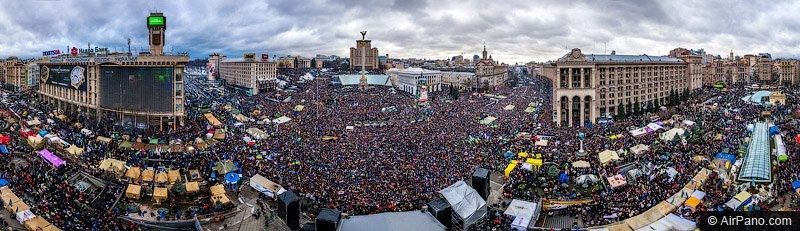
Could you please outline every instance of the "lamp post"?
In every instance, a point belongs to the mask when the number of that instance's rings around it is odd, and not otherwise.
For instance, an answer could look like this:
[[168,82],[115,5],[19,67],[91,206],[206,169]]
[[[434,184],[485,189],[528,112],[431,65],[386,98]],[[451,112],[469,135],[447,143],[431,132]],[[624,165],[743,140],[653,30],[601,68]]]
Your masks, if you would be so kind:
[[577,153],[576,154],[580,156],[584,156],[586,154],[584,148],[585,133],[581,132],[580,131],[577,135],[578,138],[580,143],[580,147]]

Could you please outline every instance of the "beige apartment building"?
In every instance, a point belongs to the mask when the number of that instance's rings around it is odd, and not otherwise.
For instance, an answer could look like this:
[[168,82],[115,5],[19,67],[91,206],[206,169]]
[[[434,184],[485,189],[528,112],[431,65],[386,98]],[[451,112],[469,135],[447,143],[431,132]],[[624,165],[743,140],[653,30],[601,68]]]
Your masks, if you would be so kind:
[[767,55],[761,55],[758,60],[758,65],[757,63],[758,70],[757,74],[759,82],[760,81],[768,81],[772,80],[773,68],[773,64],[771,60],[771,57]]
[[646,108],[665,104],[672,89],[679,93],[689,88],[689,81],[687,77],[687,64],[681,59],[665,56],[631,55],[618,55],[613,52],[608,55],[584,54],[576,48],[555,62],[544,65],[543,74],[553,82],[554,88],[552,95],[554,115],[554,121],[561,126],[585,126],[586,122],[596,123],[597,119],[602,116],[612,116],[620,114],[622,109],[629,112],[634,108]]
[[6,59],[3,63],[4,70],[3,81],[4,87],[10,88],[12,90],[19,91],[23,91],[29,89],[28,77],[27,72],[27,65],[16,57],[11,57]]
[[274,86],[276,82],[278,64],[274,62],[264,61],[255,59],[253,54],[246,54],[244,60],[234,61],[224,61],[220,62],[219,73],[221,78],[227,83],[239,87],[247,89],[251,95],[256,95],[263,89]]
[[687,79],[689,83],[689,90],[693,90],[701,88],[704,85],[703,80],[703,65],[702,63],[703,57],[699,55],[693,55],[690,50],[683,48],[677,48],[670,51],[669,57],[673,57],[678,58],[684,61],[687,65],[687,73],[688,71]]
[[780,59],[779,62],[780,71],[779,72],[779,78],[780,84],[785,85],[796,85],[800,80],[800,61],[793,59]]

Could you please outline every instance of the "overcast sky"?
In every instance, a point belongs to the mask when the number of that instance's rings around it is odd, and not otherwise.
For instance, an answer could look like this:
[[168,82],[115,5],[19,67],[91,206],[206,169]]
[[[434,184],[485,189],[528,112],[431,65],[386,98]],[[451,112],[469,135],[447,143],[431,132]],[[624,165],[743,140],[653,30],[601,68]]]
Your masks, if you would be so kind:
[[318,54],[348,55],[361,30],[368,30],[367,37],[380,52],[395,57],[448,58],[462,53],[468,57],[480,53],[484,41],[493,59],[508,63],[552,60],[564,55],[570,48],[579,47],[586,53],[606,53],[663,55],[675,47],[702,48],[711,53],[726,56],[732,49],[736,55],[766,52],[776,57],[798,57],[800,53],[800,1],[563,1],[505,0],[501,1],[395,0],[356,1],[294,0],[179,1],[151,0],[101,1],[87,0],[3,0],[0,11],[0,56],[36,57],[46,50],[60,49],[64,51],[69,46],[86,47],[88,42],[93,45],[124,51],[127,37],[132,38],[134,48],[147,48],[145,18],[151,10],[162,11],[167,17],[167,51],[188,51],[193,58],[207,57],[210,52],[220,51],[231,57],[238,57],[245,52],[311,56]]

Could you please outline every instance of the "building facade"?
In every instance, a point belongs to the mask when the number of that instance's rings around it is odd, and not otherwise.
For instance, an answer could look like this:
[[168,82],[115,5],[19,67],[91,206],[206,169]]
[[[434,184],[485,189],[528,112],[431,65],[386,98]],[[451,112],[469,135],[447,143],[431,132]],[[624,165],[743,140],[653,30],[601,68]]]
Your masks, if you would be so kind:
[[255,95],[259,93],[261,89],[264,89],[275,86],[277,75],[277,63],[249,58],[244,58],[243,60],[237,61],[231,61],[225,60],[220,63],[220,67],[219,74],[221,79],[222,79],[228,84],[247,89],[251,95]]
[[699,55],[694,55],[691,50],[683,48],[677,48],[670,51],[669,57],[673,57],[678,58],[684,61],[687,65],[687,73],[688,71],[687,79],[689,87],[689,90],[693,90],[697,89],[702,88],[704,84],[703,79],[703,62],[702,64],[703,57]]
[[800,80],[800,61],[793,59],[782,59],[778,61],[780,69],[779,74],[779,78],[780,84],[785,85],[796,85]]
[[628,55],[616,55],[614,51],[609,55],[583,54],[580,49],[576,48],[556,61],[543,67],[543,74],[553,82],[554,88],[552,96],[554,111],[554,121],[561,126],[585,126],[588,122],[595,123],[600,116],[613,116],[631,112],[637,109],[645,109],[665,104],[668,99],[671,90],[682,91],[689,88],[689,81],[687,77],[687,64],[680,59],[666,56]]
[[477,88],[475,77],[475,73],[469,72],[461,72],[447,71],[443,71],[441,74],[442,84],[452,87],[461,91],[471,90]]
[[771,81],[773,76],[773,65],[770,54],[760,54],[759,57],[757,66],[758,70],[758,74],[757,74],[759,82],[760,81]]
[[397,71],[397,85],[394,86],[400,90],[415,95],[421,86],[426,86],[428,93],[441,91],[442,77],[442,72],[435,70],[428,70],[420,68],[409,68],[407,69],[402,69]]
[[27,84],[29,88],[30,89],[34,87],[38,86],[40,73],[39,63],[42,61],[38,60],[37,61],[31,62],[26,64],[27,80]]
[[16,91],[21,91],[28,90],[29,88],[27,70],[27,65],[22,61],[15,57],[9,57],[4,62],[4,71],[5,73],[3,81],[4,85],[4,88]]
[[[379,69],[380,67],[378,58],[379,56],[379,52],[377,48],[371,46],[371,40],[366,40],[362,35],[362,39],[356,41],[356,47],[350,47],[350,70],[360,70],[363,63],[366,70]],[[362,62],[362,53],[364,55],[364,59]]]
[[129,54],[116,54],[99,56],[69,56],[53,57],[39,63],[40,72],[38,93],[43,100],[53,103],[58,110],[83,112],[101,118],[111,119],[126,126],[133,125],[139,128],[154,126],[161,130],[174,129],[183,125],[185,116],[184,69],[189,60],[188,54],[168,55],[163,53],[166,18],[161,13],[153,13],[148,18],[150,45],[150,52],[144,52],[136,56]]
[[493,60],[486,50],[485,45],[482,54],[482,58],[476,63],[475,68],[475,74],[477,83],[480,87],[480,89],[491,89],[504,84],[507,79],[508,75],[508,66],[505,64],[500,64],[496,61]]

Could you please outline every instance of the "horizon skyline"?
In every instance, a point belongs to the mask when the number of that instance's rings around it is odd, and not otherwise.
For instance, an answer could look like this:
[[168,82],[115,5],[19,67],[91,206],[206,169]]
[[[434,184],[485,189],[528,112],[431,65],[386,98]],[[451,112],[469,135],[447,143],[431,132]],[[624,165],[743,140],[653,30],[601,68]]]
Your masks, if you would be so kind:
[[[87,43],[114,51],[127,52],[127,39],[131,37],[133,50],[147,50],[145,19],[152,8],[164,13],[167,19],[165,52],[188,52],[192,59],[204,59],[216,51],[231,57],[241,57],[243,53],[267,53],[271,55],[298,55],[311,58],[318,54],[348,57],[349,50],[360,37],[359,31],[368,30],[367,37],[382,54],[393,58],[447,59],[459,55],[469,58],[481,52],[485,41],[488,53],[497,61],[509,64],[556,60],[574,48],[580,48],[584,53],[607,54],[614,50],[619,54],[665,56],[673,48],[703,49],[709,54],[727,57],[731,49],[737,57],[746,54],[769,53],[775,58],[800,58],[800,23],[783,9],[800,8],[800,2],[785,1],[776,3],[707,1],[701,2],[620,1],[566,3],[555,1],[528,2],[524,1],[510,2],[501,6],[478,1],[372,1],[361,5],[351,1],[328,2],[321,0],[302,6],[287,0],[194,3],[189,1],[127,1],[120,4],[105,4],[101,1],[87,2],[66,1],[10,1],[0,12],[0,31],[8,38],[0,42],[0,57],[37,58],[45,51],[68,47],[86,48]],[[80,18],[83,14],[95,17]]]

